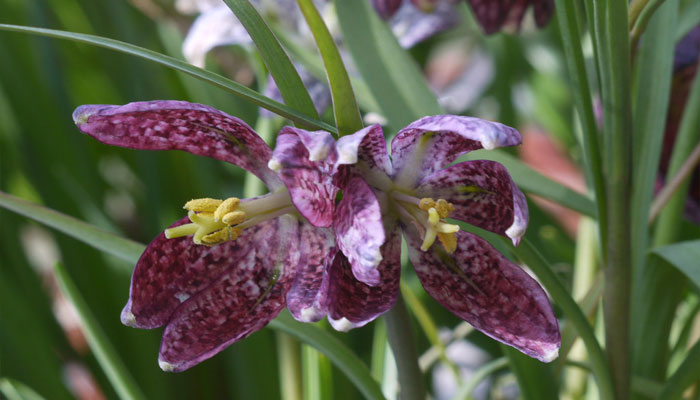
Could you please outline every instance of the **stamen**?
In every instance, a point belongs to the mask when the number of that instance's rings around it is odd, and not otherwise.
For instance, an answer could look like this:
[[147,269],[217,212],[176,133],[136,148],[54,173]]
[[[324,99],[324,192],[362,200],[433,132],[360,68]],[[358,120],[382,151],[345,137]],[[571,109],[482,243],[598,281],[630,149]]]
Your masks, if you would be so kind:
[[177,238],[179,237],[192,235],[198,230],[198,225],[193,223],[189,223],[172,228],[166,229],[164,232],[166,238],[169,239]]
[[202,212],[214,212],[219,206],[222,202],[222,200],[215,199],[209,198],[192,199],[186,203],[183,208],[189,211]]
[[421,220],[426,229],[423,242],[421,246],[421,251],[427,251],[432,246],[436,239],[439,239],[445,250],[449,253],[455,252],[457,243],[455,233],[459,231],[459,226],[453,224],[449,224],[443,221],[454,210],[454,206],[450,203],[443,199],[435,200],[431,198],[422,198],[419,203],[419,208],[424,211],[427,211],[427,217],[418,215],[418,219]]
[[453,232],[448,234],[439,232],[437,235],[443,247],[447,252],[451,254],[455,251],[457,246],[457,241],[456,236]]
[[[246,215],[244,212],[240,211],[233,211],[233,212],[226,213],[222,219],[222,222],[227,225],[231,226],[232,225],[237,225],[241,223],[246,220]],[[215,213],[215,217],[216,219],[216,215]]]
[[231,197],[221,202],[214,212],[214,220],[219,221],[226,215],[233,212],[238,206],[240,202],[239,198]]

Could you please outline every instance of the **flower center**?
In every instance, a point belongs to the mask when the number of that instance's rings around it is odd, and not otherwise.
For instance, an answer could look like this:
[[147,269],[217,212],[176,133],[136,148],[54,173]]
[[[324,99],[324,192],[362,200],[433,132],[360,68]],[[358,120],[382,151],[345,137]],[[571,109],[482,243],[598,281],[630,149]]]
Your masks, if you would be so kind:
[[435,200],[431,198],[424,198],[420,199],[397,191],[393,191],[392,196],[399,204],[398,210],[401,215],[417,226],[423,235],[423,241],[421,245],[421,251],[427,251],[434,243],[437,238],[448,253],[453,253],[456,249],[457,241],[456,234],[459,230],[459,226],[447,223],[445,220],[454,209],[452,204],[443,199]]
[[183,208],[187,210],[190,223],[164,230],[165,236],[169,239],[193,235],[193,243],[210,246],[237,239],[243,229],[281,215],[293,212],[294,208],[288,193],[285,189],[278,192],[255,198],[242,200],[233,197],[223,200],[208,198],[193,199],[187,202]]

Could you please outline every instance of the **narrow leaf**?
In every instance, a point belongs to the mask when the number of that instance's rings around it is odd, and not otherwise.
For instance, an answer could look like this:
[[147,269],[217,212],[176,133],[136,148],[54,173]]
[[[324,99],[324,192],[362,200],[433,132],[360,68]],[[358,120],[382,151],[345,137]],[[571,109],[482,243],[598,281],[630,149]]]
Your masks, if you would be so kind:
[[684,361],[667,381],[664,386],[663,390],[657,399],[662,400],[674,400],[681,399],[684,391],[694,382],[697,382],[700,378],[700,341],[695,343]]
[[[293,64],[268,26],[248,0],[223,0],[226,4],[235,14],[253,40],[265,64],[273,77],[282,97],[287,105],[317,119],[318,114],[309,94]],[[301,127],[311,127],[314,126],[301,122]]]
[[336,0],[335,4],[341,30],[346,43],[360,72],[370,88],[390,126],[394,129],[398,129],[423,116],[441,114],[442,111],[434,95],[428,87],[421,72],[413,59],[398,43],[392,32],[378,16],[368,1],[358,1]]
[[0,206],[58,230],[99,250],[119,258],[130,263],[135,264],[145,248],[142,244],[121,237],[116,234],[108,232],[72,217],[36,204],[31,203],[0,191]]
[[44,398],[29,387],[19,382],[9,378],[0,378],[0,392],[9,400],[44,400]]
[[700,240],[693,240],[691,241],[685,241],[657,248],[651,253],[661,257],[674,266],[700,289],[700,266],[697,261],[700,260]]
[[148,60],[187,74],[226,90],[272,112],[305,126],[332,132],[336,131],[335,127],[319,120],[314,108],[313,113],[302,111],[298,108],[282,104],[263,95],[249,88],[215,73],[199,68],[178,59],[150,50],[116,40],[97,36],[76,33],[57,30],[14,25],[0,24],[0,30],[27,33],[36,35],[69,40],[93,45],[117,51]]
[[517,350],[505,345],[500,345],[501,348],[508,359],[511,371],[515,374],[522,397],[527,400],[535,400],[558,399],[557,380],[553,377],[551,366],[540,362],[523,354]]
[[297,0],[304,16],[314,37],[325,67],[332,95],[334,114],[339,136],[353,133],[363,128],[362,119],[348,74],[334,40],[315,6],[311,0]]
[[138,387],[121,360],[118,354],[93,316],[85,301],[63,266],[59,263],[55,268],[56,278],[61,289],[64,294],[74,306],[81,321],[86,338],[91,349],[101,367],[120,398],[133,400],[146,398]]
[[269,325],[271,328],[285,332],[314,347],[326,355],[355,385],[365,398],[370,399],[383,399],[384,397],[378,384],[372,377],[366,365],[350,350],[341,342],[330,334],[311,324],[303,324],[294,320],[289,313],[283,312],[274,320]]

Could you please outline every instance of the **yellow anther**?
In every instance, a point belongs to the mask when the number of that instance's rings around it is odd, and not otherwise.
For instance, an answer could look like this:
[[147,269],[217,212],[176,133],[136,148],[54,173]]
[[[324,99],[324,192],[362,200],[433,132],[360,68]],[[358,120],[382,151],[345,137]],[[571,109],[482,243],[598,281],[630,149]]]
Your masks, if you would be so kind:
[[442,233],[438,232],[437,235],[441,243],[446,251],[451,254],[456,250],[457,244],[457,239],[455,233]]
[[240,229],[235,228],[229,226],[212,233],[206,235],[201,238],[202,244],[210,245],[214,245],[228,241],[236,239],[240,234]]
[[236,210],[240,202],[239,198],[232,197],[225,200],[218,206],[214,212],[214,220],[219,221],[226,215]]
[[435,207],[436,203],[432,198],[424,198],[420,200],[419,204],[419,208],[424,211],[428,211],[431,208]]
[[225,224],[229,226],[236,225],[237,225],[245,221],[246,217],[245,213],[241,211],[234,211],[228,213],[223,216],[222,221]]
[[183,208],[189,211],[202,212],[206,212],[213,213],[222,202],[222,200],[215,199],[209,198],[192,199],[186,203]]
[[435,227],[439,222],[440,218],[439,214],[435,208],[430,208],[428,211],[428,221],[431,226],[431,227]]
[[430,247],[434,243],[438,233],[437,232],[433,226],[429,226],[426,230],[425,235],[423,241],[421,245],[421,250],[423,251],[427,251]]
[[436,227],[436,231],[442,233],[449,234],[458,232],[460,229],[458,225],[439,222]]
[[443,199],[439,199],[436,204],[436,209],[441,219],[442,218],[447,218],[452,211],[454,210],[454,206],[450,203]]

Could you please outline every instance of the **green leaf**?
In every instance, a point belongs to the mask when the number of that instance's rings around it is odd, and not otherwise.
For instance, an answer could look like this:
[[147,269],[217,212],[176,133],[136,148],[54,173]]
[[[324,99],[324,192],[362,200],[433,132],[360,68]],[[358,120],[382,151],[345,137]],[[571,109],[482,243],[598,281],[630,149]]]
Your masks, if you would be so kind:
[[656,398],[660,400],[674,400],[681,399],[684,391],[694,382],[697,382],[700,377],[700,340],[694,344],[692,348],[688,353],[687,357],[679,367],[665,383],[662,393]]
[[98,324],[78,290],[63,266],[59,263],[55,268],[55,275],[62,292],[74,306],[79,317],[88,343],[99,364],[120,398],[133,400],[146,398],[138,387],[119,357],[116,351]]
[[349,349],[341,342],[330,334],[313,325],[300,323],[294,320],[289,313],[285,311],[269,324],[271,328],[285,332],[312,346],[326,355],[355,385],[367,399],[383,399],[384,397],[378,384],[372,377],[366,365]]
[[527,400],[535,400],[558,399],[557,381],[554,377],[550,366],[535,359],[529,357],[517,350],[509,346],[500,345],[509,361],[510,368],[516,376],[522,397]]
[[700,289],[700,266],[697,261],[700,260],[700,240],[693,240],[673,244],[653,249],[651,253],[661,257],[674,266]]
[[507,168],[513,179],[523,191],[537,195],[553,201],[561,205],[591,217],[596,218],[597,213],[595,204],[590,198],[564,186],[556,182],[534,170],[515,157],[501,150],[478,150],[468,154],[465,158],[471,160],[477,160],[482,159],[495,161],[501,163]]
[[679,16],[679,19],[676,30],[675,40],[679,41],[686,35],[694,28],[700,24],[700,2],[696,1],[690,1],[688,5],[684,8]]
[[331,90],[335,120],[339,136],[353,133],[363,128],[362,118],[359,110],[348,74],[334,40],[315,6],[311,0],[297,0],[303,14],[315,39],[323,60]]
[[86,43],[139,57],[187,74],[212,84],[228,91],[272,112],[303,125],[336,133],[335,127],[319,120],[314,107],[313,112],[301,112],[296,108],[285,105],[262,95],[249,88],[215,73],[194,66],[188,63],[160,53],[116,40],[97,36],[48,29],[14,25],[0,24],[0,30],[27,33],[36,35],[69,40],[76,42]]
[[85,222],[39,205],[31,203],[0,191],[0,206],[56,229],[99,250],[112,255],[135,265],[146,246],[103,230]]
[[[253,40],[265,64],[273,77],[286,104],[314,118],[318,119],[318,114],[310,96],[293,64],[268,26],[248,0],[223,0],[226,4],[235,14]],[[301,122],[302,127],[313,127],[313,125]]]
[[9,378],[0,378],[0,392],[9,400],[44,400],[44,398],[29,387],[19,382]]
[[381,113],[387,118],[389,126],[397,130],[421,117],[428,115],[435,115],[443,113],[434,95],[428,87],[421,72],[413,59],[398,43],[392,32],[378,16],[368,1],[358,1],[336,0],[335,4],[341,30],[346,43],[360,72],[380,106]]

